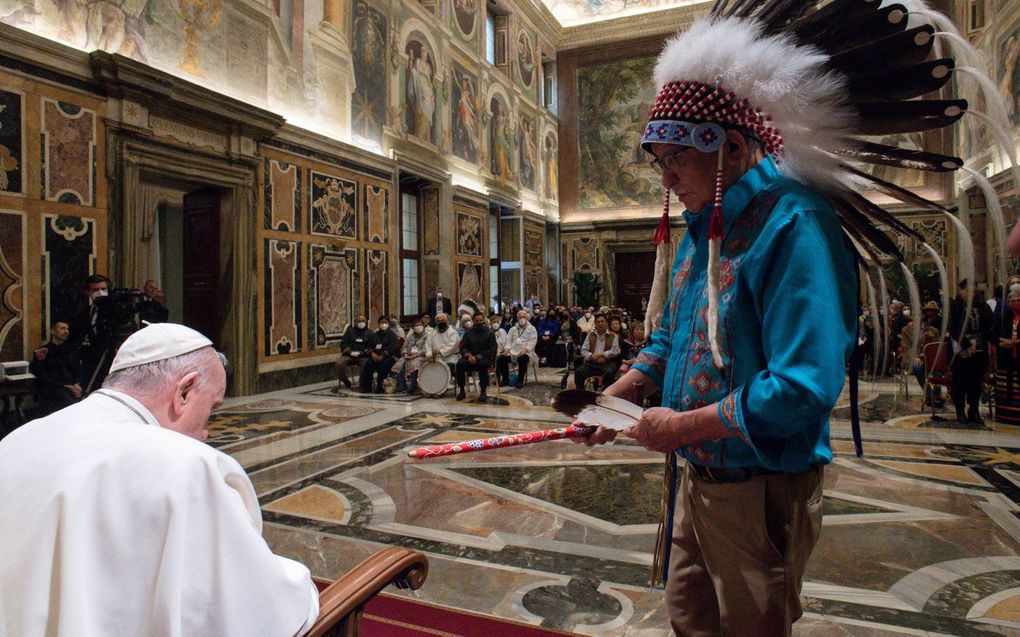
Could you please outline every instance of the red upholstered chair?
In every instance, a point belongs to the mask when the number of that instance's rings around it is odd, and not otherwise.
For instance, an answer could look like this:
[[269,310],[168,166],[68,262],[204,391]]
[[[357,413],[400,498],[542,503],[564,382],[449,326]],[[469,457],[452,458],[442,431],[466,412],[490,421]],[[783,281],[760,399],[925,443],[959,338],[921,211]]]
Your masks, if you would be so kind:
[[421,553],[404,548],[390,547],[377,552],[335,581],[327,585],[316,579],[316,585],[324,588],[320,593],[320,615],[308,634],[309,637],[358,637],[360,629],[360,622],[366,603],[390,584],[403,588],[418,589],[423,585],[428,573],[428,559]]
[[[951,381],[951,375],[949,365],[949,357],[948,353],[950,349],[948,342],[942,348],[941,353],[939,353],[939,342],[925,344],[922,355],[925,371],[926,383],[931,386],[942,386],[948,388]],[[935,401],[932,399],[932,416],[935,417]]]

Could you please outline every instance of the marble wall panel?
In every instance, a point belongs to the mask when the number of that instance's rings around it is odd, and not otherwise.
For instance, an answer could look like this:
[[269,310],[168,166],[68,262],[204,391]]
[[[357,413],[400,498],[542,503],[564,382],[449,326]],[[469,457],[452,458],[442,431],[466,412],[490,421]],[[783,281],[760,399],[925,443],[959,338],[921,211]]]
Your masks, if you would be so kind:
[[368,227],[367,238],[370,242],[385,243],[388,239],[389,199],[389,188],[370,184],[364,184],[365,194],[364,198],[365,204],[365,215]]
[[456,297],[458,303],[469,299],[474,300],[482,309],[488,305],[486,298],[485,287],[486,280],[484,277],[485,271],[482,264],[457,262],[457,284]]
[[9,194],[24,194],[24,171],[25,151],[24,112],[25,106],[24,95],[18,92],[0,89],[0,193]]
[[21,360],[25,352],[24,295],[25,284],[24,280],[25,268],[23,213],[11,211],[0,211],[0,361]]
[[96,170],[97,112],[69,103],[42,97],[42,161],[43,199],[87,206],[94,205]]
[[482,216],[459,211],[456,213],[457,225],[457,254],[461,256],[467,256],[482,257],[483,240],[482,225],[484,220]]
[[357,239],[358,226],[357,183],[344,178],[315,171],[311,171],[310,210],[310,226],[312,233],[353,239]]
[[424,255],[438,255],[440,251],[439,242],[439,193],[438,189],[428,189],[423,191],[422,209],[423,219],[423,247]]
[[590,237],[578,237],[571,240],[571,270],[574,271],[587,267],[593,270],[599,269],[599,264],[598,243],[597,239]]
[[387,72],[386,65],[387,45],[387,17],[362,0],[355,3],[352,37],[354,70],[356,85],[352,101],[352,131],[356,142],[358,137],[381,144],[383,127],[387,112]]
[[266,356],[295,353],[301,350],[302,340],[301,328],[300,283],[300,262],[301,244],[298,242],[267,239],[264,243],[265,272],[264,276],[265,292],[265,352]]
[[353,249],[339,249],[331,246],[319,245],[312,245],[310,248],[309,313],[316,348],[328,347],[338,341],[358,310],[355,292],[357,288],[357,251]]
[[267,158],[264,162],[264,186],[265,228],[283,231],[300,231],[302,189],[301,185],[302,170],[298,165]]
[[388,288],[387,275],[388,271],[387,252],[382,250],[367,250],[366,254],[368,278],[368,295],[367,304],[369,321],[373,323],[380,317],[388,312],[388,299],[387,294]]
[[96,219],[60,215],[44,214],[41,219],[42,231],[41,277],[42,297],[41,334],[46,335],[55,320],[72,321],[87,310],[87,300],[82,291],[85,279],[95,271],[96,257]]
[[439,280],[439,261],[435,260],[426,260],[422,263],[424,279],[422,286],[424,293],[423,298],[429,299],[435,296]]

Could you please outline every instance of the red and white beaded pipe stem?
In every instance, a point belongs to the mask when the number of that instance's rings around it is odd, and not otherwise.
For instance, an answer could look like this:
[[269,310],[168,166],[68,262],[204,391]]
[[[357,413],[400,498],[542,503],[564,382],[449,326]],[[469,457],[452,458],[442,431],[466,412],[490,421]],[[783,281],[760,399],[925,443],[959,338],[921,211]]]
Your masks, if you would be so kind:
[[708,282],[708,309],[707,313],[708,335],[714,365],[719,369],[723,369],[723,363],[719,338],[719,327],[718,323],[720,286],[720,265],[721,245],[724,233],[724,227],[722,211],[723,146],[717,150],[718,156],[715,184],[715,196],[713,209],[709,222],[709,253],[707,266]]
[[536,431],[504,436],[491,437],[414,449],[408,452],[409,457],[419,459],[425,459],[472,452],[531,444],[570,438],[585,437],[594,431],[595,427],[580,425],[572,425],[568,427]]

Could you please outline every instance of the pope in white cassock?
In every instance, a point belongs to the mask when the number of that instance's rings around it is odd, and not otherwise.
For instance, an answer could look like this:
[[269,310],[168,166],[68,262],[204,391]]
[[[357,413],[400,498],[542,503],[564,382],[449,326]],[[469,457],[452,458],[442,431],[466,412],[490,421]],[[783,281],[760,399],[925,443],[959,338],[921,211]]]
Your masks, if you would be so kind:
[[273,554],[261,535],[262,523],[257,496],[249,479],[236,460],[204,444],[210,411],[223,401],[226,373],[209,339],[179,324],[153,324],[128,337],[118,353],[103,387],[81,402],[19,428],[0,442],[0,637],[51,636],[286,636],[304,634],[318,617],[318,596],[305,565]]

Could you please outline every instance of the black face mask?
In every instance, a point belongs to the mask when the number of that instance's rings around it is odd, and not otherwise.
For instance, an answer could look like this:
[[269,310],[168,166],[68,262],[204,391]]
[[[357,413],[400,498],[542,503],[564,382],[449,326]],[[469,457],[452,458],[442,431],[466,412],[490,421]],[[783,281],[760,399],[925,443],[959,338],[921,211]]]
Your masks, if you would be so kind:
[[480,332],[485,330],[487,326],[483,323],[481,324],[473,324],[473,328],[476,332]]
[[437,330],[441,332],[445,332],[448,328],[448,323],[444,322],[437,322]]

